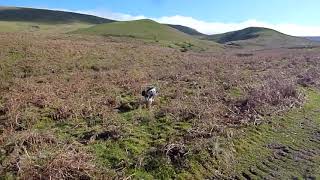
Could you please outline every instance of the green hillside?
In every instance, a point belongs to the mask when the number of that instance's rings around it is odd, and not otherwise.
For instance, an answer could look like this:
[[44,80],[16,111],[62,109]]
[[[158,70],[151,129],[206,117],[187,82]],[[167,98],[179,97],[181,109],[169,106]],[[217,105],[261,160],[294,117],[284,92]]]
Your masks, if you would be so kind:
[[76,31],[76,33],[80,33],[97,35],[114,36],[125,36],[143,39],[158,40],[179,41],[192,40],[192,37],[189,36],[165,25],[163,25],[151,20],[137,20],[135,21],[131,21],[119,22],[104,24],[97,25],[89,28]]
[[173,47],[174,46],[180,47],[186,50],[189,49],[200,49],[221,47],[216,43],[208,41],[200,40],[166,25],[161,24],[154,21],[145,19],[146,20],[127,21],[110,23],[104,24],[100,24],[92,27],[81,29],[74,31],[74,33],[94,35],[113,36],[128,37],[140,39],[168,44]]
[[70,12],[59,11],[40,9],[27,8],[11,7],[0,7],[0,32],[16,32],[27,31],[56,32],[67,32],[76,30],[76,29],[89,27],[93,25],[104,23],[113,22],[112,20],[102,18],[94,16]]
[[271,29],[258,27],[250,27],[242,30],[230,32],[225,33],[221,34],[207,36],[207,38],[206,39],[214,41],[220,43],[251,47],[262,47],[275,48],[282,47],[303,46],[307,46],[314,45],[314,43],[306,39],[287,35]]

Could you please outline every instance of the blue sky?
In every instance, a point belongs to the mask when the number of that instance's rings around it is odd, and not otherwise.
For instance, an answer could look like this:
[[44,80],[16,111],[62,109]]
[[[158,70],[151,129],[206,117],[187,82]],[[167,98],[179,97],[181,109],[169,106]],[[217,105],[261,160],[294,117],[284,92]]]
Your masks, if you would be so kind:
[[12,6],[36,7],[40,8],[57,9],[88,13],[109,18],[121,20],[128,20],[144,18],[150,18],[160,22],[187,25],[207,34],[218,33],[231,30],[236,30],[248,26],[267,26],[292,35],[320,35],[320,0],[218,0],[134,0],[48,0],[0,0],[0,5]]

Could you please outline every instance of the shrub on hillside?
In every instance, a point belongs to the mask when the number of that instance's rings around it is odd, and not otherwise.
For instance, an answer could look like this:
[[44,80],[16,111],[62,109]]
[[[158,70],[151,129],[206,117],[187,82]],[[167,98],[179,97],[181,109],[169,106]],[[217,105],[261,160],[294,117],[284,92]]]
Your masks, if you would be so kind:
[[319,85],[320,72],[317,69],[313,68],[308,70],[306,70],[308,71],[304,73],[297,76],[298,80],[297,81],[298,84],[304,87],[317,86]]
[[252,88],[249,92],[247,96],[243,99],[233,102],[229,104],[230,111],[227,116],[231,118],[232,123],[239,123],[254,122],[264,117],[264,116],[268,116],[298,105],[301,103],[303,97],[301,93],[297,90],[297,86],[292,82],[288,80],[279,80],[275,79],[273,80],[269,80],[264,83],[258,87]]

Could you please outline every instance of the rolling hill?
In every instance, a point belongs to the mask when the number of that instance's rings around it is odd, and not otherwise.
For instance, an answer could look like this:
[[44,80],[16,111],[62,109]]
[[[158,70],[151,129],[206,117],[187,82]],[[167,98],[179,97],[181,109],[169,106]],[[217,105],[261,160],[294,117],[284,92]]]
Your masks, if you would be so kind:
[[190,49],[196,49],[201,50],[210,48],[222,47],[216,43],[236,45],[240,47],[267,48],[307,46],[319,45],[316,38],[311,38],[295,37],[287,35],[271,29],[256,27],[251,27],[237,31],[214,35],[205,35],[192,28],[180,25],[161,24],[151,20],[143,20],[119,22],[112,20],[90,15],[53,10],[15,7],[0,7],[0,32],[33,32],[66,33],[72,32],[77,33],[94,35],[115,36],[129,37],[159,42],[174,47],[182,48],[183,50]]
[[73,31],[77,29],[82,28],[89,27],[93,25],[104,23],[114,22],[115,21],[103,18],[90,15],[81,14],[77,13],[60,11],[40,9],[29,8],[11,7],[0,7],[0,32],[10,32],[31,31],[54,32],[66,32]]
[[109,23],[105,24],[101,24],[88,28],[75,31],[75,33],[79,33],[95,35],[114,36],[124,36],[142,39],[159,40],[165,40],[172,41],[170,40],[182,41],[189,40],[193,38],[186,34],[179,31],[168,26],[160,24],[154,21],[145,19],[145,20],[128,21]]
[[91,27],[77,30],[72,33],[95,35],[110,36],[129,37],[133,38],[146,40],[150,41],[159,42],[167,45],[180,47],[185,50],[190,49],[203,49],[220,47],[220,45],[216,43],[204,40],[199,39],[191,36],[167,25],[161,24],[151,20],[145,19],[144,20],[126,21],[101,24]]
[[320,42],[320,36],[311,36],[307,37],[304,37],[304,38],[314,41]]
[[38,9],[30,8],[8,7],[0,7],[0,21],[13,21],[18,22],[16,21],[30,22],[45,23],[49,24],[51,23],[55,24],[62,23],[62,24],[69,23],[76,23],[76,22],[80,23],[97,24],[104,23],[113,22],[113,20],[111,20],[103,18],[90,15],[81,14],[77,13],[61,11],[52,10]]
[[229,32],[226,33],[207,36],[206,39],[225,44],[230,44],[239,46],[253,47],[274,48],[285,47],[306,46],[311,46],[316,44],[311,41],[304,38],[291,36],[282,33],[271,29],[259,27],[250,27],[241,30]]
[[[78,28],[82,28],[91,27],[87,25],[94,25],[106,23],[117,22],[114,20],[112,20],[95,16],[71,12],[43,9],[30,8],[16,7],[6,7],[0,6],[0,32],[24,31],[47,30],[52,29],[53,31],[56,29],[64,29],[70,29],[75,30]],[[184,26],[179,25],[175,25],[165,24],[171,27],[185,33],[189,35],[201,37],[206,35],[199,32],[194,29]]]
[[185,33],[189,35],[201,37],[206,36],[206,35],[201,33],[194,29],[189,27],[180,25],[177,25],[165,24],[180,31]]
[[95,35],[114,36],[129,37],[154,41],[159,42],[174,48],[179,48],[183,51],[191,50],[198,50],[200,51],[210,49],[214,49],[221,46],[216,43],[198,39],[202,34],[193,29],[187,27],[174,25],[168,25],[160,24],[150,20],[140,20],[136,21],[120,22],[95,16],[83,14],[53,10],[15,7],[0,7],[0,32],[30,32],[53,33],[67,33],[71,32],[84,34]]

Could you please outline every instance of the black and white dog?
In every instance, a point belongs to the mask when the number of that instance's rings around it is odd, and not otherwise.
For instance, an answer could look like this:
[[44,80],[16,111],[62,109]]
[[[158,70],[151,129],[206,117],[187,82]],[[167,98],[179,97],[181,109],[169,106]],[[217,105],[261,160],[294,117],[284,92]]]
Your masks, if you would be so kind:
[[147,107],[150,107],[154,101],[156,96],[158,95],[158,93],[155,87],[151,87],[147,88],[147,90],[143,90],[142,92],[142,96],[144,97],[145,102],[147,105]]

